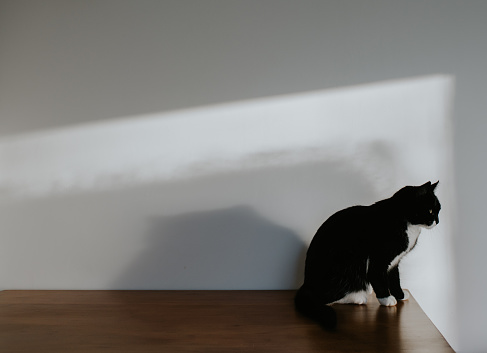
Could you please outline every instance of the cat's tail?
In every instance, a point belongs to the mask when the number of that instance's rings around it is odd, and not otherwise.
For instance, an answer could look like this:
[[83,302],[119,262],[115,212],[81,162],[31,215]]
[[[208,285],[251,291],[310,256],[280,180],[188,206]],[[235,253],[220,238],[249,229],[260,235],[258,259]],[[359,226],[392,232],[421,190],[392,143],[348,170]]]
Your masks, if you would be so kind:
[[303,285],[298,291],[295,297],[295,306],[298,311],[316,321],[325,328],[331,330],[335,329],[337,324],[337,318],[335,310],[330,306],[323,302],[323,300],[316,292],[306,288]]

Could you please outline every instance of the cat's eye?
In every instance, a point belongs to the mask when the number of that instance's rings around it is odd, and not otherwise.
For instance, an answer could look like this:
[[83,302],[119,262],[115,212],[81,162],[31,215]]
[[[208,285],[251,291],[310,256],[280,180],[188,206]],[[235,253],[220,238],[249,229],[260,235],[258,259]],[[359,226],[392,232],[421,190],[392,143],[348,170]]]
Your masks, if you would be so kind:
[[433,210],[431,208],[429,211],[430,214],[433,214]]

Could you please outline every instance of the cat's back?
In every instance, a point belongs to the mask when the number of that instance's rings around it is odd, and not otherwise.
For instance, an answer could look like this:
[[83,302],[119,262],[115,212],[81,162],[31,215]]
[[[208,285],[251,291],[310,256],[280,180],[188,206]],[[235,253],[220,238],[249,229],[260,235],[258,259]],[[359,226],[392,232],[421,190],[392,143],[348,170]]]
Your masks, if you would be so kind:
[[356,248],[364,247],[364,251],[371,244],[379,244],[385,240],[390,234],[404,231],[404,225],[406,224],[400,215],[398,216],[394,210],[394,205],[391,200],[387,199],[368,206],[359,205],[346,208],[337,212],[328,218],[320,227],[316,233],[310,245],[321,247],[326,246],[330,248],[335,247]]
[[374,210],[369,206],[365,206],[357,205],[340,210],[329,217],[318,229],[312,241],[312,245],[318,245],[322,243],[332,244],[345,243],[352,241],[356,242],[360,238],[362,237],[364,230],[371,228],[374,222]]
[[369,222],[374,218],[373,214],[373,210],[371,206],[367,206],[357,205],[340,210],[335,213],[328,218],[321,226],[318,230],[318,233],[325,231],[330,230],[361,228],[366,227]]

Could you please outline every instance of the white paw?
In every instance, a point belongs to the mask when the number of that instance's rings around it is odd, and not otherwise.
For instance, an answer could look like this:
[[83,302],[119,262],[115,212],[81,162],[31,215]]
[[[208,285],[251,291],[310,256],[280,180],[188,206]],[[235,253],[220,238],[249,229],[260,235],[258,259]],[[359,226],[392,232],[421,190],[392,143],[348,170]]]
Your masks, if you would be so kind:
[[409,299],[410,295],[408,291],[404,290],[403,289],[404,297],[402,300],[405,301]]
[[389,297],[381,298],[377,298],[380,304],[384,306],[394,306],[398,303],[397,302],[396,298],[392,296],[387,296]]
[[366,291],[358,291],[360,292],[355,292],[349,293],[344,297],[341,299],[335,302],[335,303],[344,304],[366,304],[367,302],[367,295]]

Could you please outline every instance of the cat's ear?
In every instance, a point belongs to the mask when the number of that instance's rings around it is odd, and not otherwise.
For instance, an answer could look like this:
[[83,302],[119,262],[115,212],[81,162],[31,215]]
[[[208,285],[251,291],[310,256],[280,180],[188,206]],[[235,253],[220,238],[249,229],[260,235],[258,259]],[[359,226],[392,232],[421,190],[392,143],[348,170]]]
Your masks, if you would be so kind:
[[431,188],[431,183],[429,180],[428,182],[422,185],[417,187],[416,191],[416,195],[419,196],[423,195],[429,192]]
[[431,185],[431,190],[434,191],[438,185],[439,183],[439,179],[437,182]]

